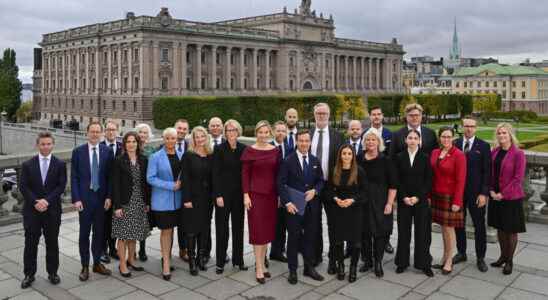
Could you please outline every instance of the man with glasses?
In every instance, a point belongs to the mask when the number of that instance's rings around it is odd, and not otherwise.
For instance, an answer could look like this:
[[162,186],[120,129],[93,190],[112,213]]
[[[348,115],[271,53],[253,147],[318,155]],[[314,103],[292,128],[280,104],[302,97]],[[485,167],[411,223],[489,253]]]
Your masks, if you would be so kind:
[[[477,128],[477,120],[471,116],[467,116],[462,120],[464,131],[464,136],[455,141],[455,146],[465,153],[467,162],[466,183],[464,192],[463,203],[464,212],[465,216],[467,207],[474,225],[475,233],[476,266],[480,272],[486,272],[488,268],[484,260],[486,249],[486,227],[485,222],[486,208],[486,204],[489,193],[489,187],[491,175],[491,164],[490,147],[488,143],[475,136]],[[466,232],[465,227],[456,228],[457,247],[458,252],[453,258],[453,264],[467,261],[466,248]]]

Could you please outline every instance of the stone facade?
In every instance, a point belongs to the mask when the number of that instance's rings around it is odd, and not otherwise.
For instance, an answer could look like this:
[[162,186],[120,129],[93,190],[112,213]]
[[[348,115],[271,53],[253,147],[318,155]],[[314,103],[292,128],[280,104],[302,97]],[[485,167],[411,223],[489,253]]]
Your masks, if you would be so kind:
[[40,82],[41,89],[35,89],[34,114],[35,120],[48,121],[53,119],[70,120],[74,118],[84,126],[91,120],[116,120],[125,128],[130,128],[140,121],[152,122],[152,102],[160,96],[195,95],[261,95],[308,91],[333,92],[355,92],[365,94],[401,91],[401,70],[403,49],[394,38],[391,43],[382,43],[336,38],[334,20],[303,7],[291,14],[284,8],[282,13],[211,23],[201,23],[172,18],[167,8],[162,8],[158,16],[137,16],[128,12],[126,19],[80,27],[43,35],[41,61],[41,70],[35,70],[34,80]]

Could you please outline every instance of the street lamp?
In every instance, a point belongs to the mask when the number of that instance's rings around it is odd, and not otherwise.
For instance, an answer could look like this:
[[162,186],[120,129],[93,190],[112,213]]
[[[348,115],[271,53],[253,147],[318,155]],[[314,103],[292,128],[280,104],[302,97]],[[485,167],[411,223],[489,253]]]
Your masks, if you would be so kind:
[[7,114],[8,113],[4,110],[2,110],[2,112],[0,114],[0,154],[3,154],[3,139],[2,130],[4,119]]

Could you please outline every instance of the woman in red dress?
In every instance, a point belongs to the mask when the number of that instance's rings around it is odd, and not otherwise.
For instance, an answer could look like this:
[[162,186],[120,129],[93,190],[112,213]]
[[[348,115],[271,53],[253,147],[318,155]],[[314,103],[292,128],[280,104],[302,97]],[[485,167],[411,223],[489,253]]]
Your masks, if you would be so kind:
[[430,198],[432,213],[432,222],[439,224],[442,228],[442,234],[444,246],[444,253],[440,264],[431,267],[441,269],[443,275],[448,275],[452,270],[452,253],[455,246],[456,237],[455,232],[455,227],[460,228],[464,227],[464,214],[462,209],[464,188],[466,177],[466,157],[457,147],[453,146],[454,132],[452,127],[442,127],[439,131],[438,136],[440,140],[440,149],[434,149],[430,157],[433,173],[433,183]]
[[280,156],[278,148],[270,144],[269,140],[272,136],[272,131],[270,125],[267,121],[260,121],[255,127],[256,143],[245,149],[241,157],[242,165],[242,188],[244,195],[244,203],[248,216],[249,243],[253,245],[256,264],[256,279],[261,284],[265,283],[265,278],[270,278],[270,273],[266,270],[265,263],[265,258],[268,244],[274,240],[275,236],[278,204],[276,188],[276,180]]

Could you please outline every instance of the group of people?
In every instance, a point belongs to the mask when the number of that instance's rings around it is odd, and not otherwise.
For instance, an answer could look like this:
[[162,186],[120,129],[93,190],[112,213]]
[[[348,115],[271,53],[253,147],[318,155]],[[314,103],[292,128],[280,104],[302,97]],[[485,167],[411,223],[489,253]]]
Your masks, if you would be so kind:
[[[346,137],[329,125],[330,109],[326,102],[314,105],[314,126],[311,130],[298,128],[298,112],[292,108],[286,111],[285,120],[270,125],[268,121],[259,121],[255,128],[255,142],[248,146],[240,142],[243,127],[235,120],[210,119],[207,129],[198,125],[190,131],[189,123],[182,118],[162,132],[163,145],[153,148],[149,143],[153,133],[148,125],[141,124],[123,136],[121,143],[117,142],[118,125],[112,121],[104,125],[92,121],[87,127],[88,142],[73,150],[70,175],[72,204],[79,212],[79,245],[82,268],[79,277],[82,282],[89,279],[90,260],[93,273],[109,276],[111,272],[104,264],[114,258],[119,260],[118,272],[124,277],[143,270],[138,261],[147,261],[146,240],[154,226],[160,230],[161,266],[163,279],[170,280],[175,227],[180,258],[187,262],[192,276],[206,270],[212,248],[211,225],[214,216],[216,233],[216,274],[222,274],[228,261],[244,272],[247,268],[243,259],[244,217],[247,212],[249,239],[254,251],[256,281],[262,284],[269,278],[269,259],[287,262],[289,270],[288,283],[298,283],[298,253],[302,254],[304,265],[303,275],[320,282],[325,278],[314,269],[323,261],[323,211],[326,215],[328,274],[354,282],[358,273],[372,269],[377,277],[383,277],[383,258],[385,251],[393,251],[389,241],[393,230],[393,211],[397,209],[396,273],[403,273],[410,266],[411,238],[414,226],[414,267],[429,277],[434,276],[433,268],[441,269],[441,274],[450,274],[454,265],[467,260],[466,247],[465,214],[470,213],[474,225],[477,268],[486,273],[486,209],[488,225],[497,229],[501,255],[491,266],[501,267],[504,274],[512,273],[512,261],[517,243],[517,234],[525,231],[522,183],[525,171],[525,158],[510,124],[502,123],[495,128],[494,148],[476,136],[477,120],[470,115],[463,119],[464,136],[457,138],[452,127],[441,127],[437,133],[422,125],[423,108],[418,104],[409,104],[405,109],[406,124],[393,134],[384,126],[381,107],[369,108],[369,127],[364,129],[361,120],[350,120]],[[37,248],[41,234],[45,236],[47,272],[52,285],[61,282],[57,272],[59,264],[58,236],[61,219],[61,197],[67,182],[66,163],[52,155],[54,137],[46,132],[39,134],[36,143],[39,154],[22,164],[20,188],[25,199],[24,212],[25,244],[23,289],[31,286],[36,272]],[[430,251],[432,223],[441,225],[444,251],[439,263],[434,264]],[[227,256],[228,240],[232,238],[232,256]],[[345,271],[345,258],[350,258],[348,277]],[[455,242],[458,250],[453,257]]]

